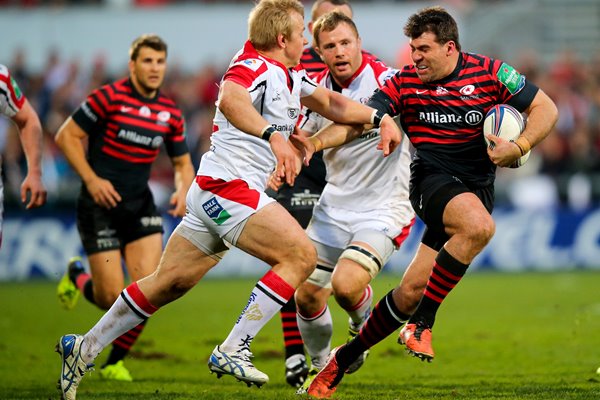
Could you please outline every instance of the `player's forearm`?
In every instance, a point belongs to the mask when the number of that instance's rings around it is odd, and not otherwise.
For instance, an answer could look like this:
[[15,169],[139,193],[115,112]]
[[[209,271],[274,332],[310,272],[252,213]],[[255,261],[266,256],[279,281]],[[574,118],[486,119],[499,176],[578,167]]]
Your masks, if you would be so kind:
[[363,132],[363,125],[349,125],[333,123],[328,125],[317,132],[309,139],[315,147],[315,151],[319,151],[324,149],[336,147],[346,143],[352,140]]
[[30,120],[20,131],[20,136],[21,142],[26,159],[27,162],[28,174],[32,175],[41,176],[42,172],[43,139],[41,126]]
[[352,100],[336,92],[330,92],[328,105],[324,108],[323,113],[319,112],[323,116],[332,121],[343,124],[356,125],[360,124],[365,125],[372,123],[373,108]]
[[27,161],[28,174],[33,175],[41,176],[42,171],[43,139],[43,132],[39,118],[27,100],[22,108],[13,119],[19,128],[21,144]]
[[176,191],[183,190],[188,190],[193,181],[195,176],[195,172],[189,154],[182,156],[173,158],[174,176],[174,186]]
[[86,184],[98,176],[96,174],[93,170],[86,159],[84,147],[80,139],[69,132],[69,127],[64,125],[59,130],[55,138],[55,141],[57,145],[62,151],[65,157],[69,163],[82,180]]

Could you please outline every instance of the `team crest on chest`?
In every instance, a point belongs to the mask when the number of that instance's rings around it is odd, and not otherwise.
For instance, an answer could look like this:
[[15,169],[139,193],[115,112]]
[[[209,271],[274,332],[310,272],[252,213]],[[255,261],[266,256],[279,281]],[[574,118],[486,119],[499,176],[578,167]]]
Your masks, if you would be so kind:
[[298,117],[299,113],[299,109],[295,108],[288,108],[287,113],[288,117],[291,119],[295,119]]
[[151,114],[151,110],[146,106],[142,106],[139,110],[139,115],[145,117],[149,117]]
[[168,122],[171,116],[170,112],[166,111],[160,111],[157,116],[157,119],[162,122]]

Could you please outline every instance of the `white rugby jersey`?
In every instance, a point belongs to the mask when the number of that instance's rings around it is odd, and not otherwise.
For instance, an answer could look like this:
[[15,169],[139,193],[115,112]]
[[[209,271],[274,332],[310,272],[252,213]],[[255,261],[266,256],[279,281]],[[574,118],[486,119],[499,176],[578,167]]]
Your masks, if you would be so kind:
[[[398,200],[408,200],[409,168],[410,163],[409,142],[404,134],[401,145],[385,159],[377,147],[380,138],[378,128],[364,133],[352,141],[339,147],[324,150],[323,158],[326,164],[327,182],[319,201],[320,205],[357,211],[368,209],[387,208],[396,204]],[[377,88],[378,90],[388,78],[398,71],[364,54],[362,65],[343,87],[341,93],[346,96],[365,104]],[[299,127],[313,134],[330,122],[319,114],[304,108]],[[327,70],[314,78],[316,82],[330,89],[333,87],[331,74]]]
[[[289,69],[277,61],[259,55],[249,40],[233,59],[222,81],[230,80],[245,87],[249,92],[253,106],[276,130],[282,133],[287,140],[292,133],[299,117],[301,108],[300,98],[311,95],[317,86],[307,75],[303,68]],[[202,158],[197,175],[205,175],[229,181],[233,179],[240,178],[247,182],[249,186],[262,191],[266,188],[266,182],[276,166],[276,159],[271,150],[269,142],[255,136],[243,132],[233,126],[225,117],[217,107],[214,122],[210,149]]]
[[25,98],[20,89],[12,77],[11,77],[7,67],[1,64],[0,65],[0,114],[13,118],[18,111],[22,108]]

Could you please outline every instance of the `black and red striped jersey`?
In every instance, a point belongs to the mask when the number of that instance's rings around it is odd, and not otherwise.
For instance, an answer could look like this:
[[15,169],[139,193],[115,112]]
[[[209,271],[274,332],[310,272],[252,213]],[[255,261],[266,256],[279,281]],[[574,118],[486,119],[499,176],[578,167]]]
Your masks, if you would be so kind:
[[[301,66],[308,72],[309,77],[313,78],[327,68],[326,64],[324,63],[319,55],[313,47],[306,47],[303,52],[300,62]],[[377,57],[370,53],[364,50],[362,50],[363,55],[366,55],[373,58],[378,61],[380,61]]]
[[90,165],[97,175],[110,181],[124,199],[134,198],[147,189],[152,163],[158,156],[162,143],[170,157],[176,157],[188,153],[185,137],[185,128],[182,114],[173,101],[159,92],[153,99],[145,98],[137,92],[129,79],[124,79],[105,85],[93,91],[71,117],[89,135],[89,141],[87,158]]
[[488,110],[496,104],[509,104],[522,112],[530,105],[539,89],[511,66],[503,62],[486,56],[468,53],[461,53],[455,70],[447,77],[439,81],[425,83],[418,77],[414,65],[407,65],[393,77],[370,99],[369,104],[393,116],[400,115],[402,128],[416,149],[412,167],[413,174],[446,173],[474,186],[486,186],[494,182],[496,168],[487,155],[483,132],[483,120]]

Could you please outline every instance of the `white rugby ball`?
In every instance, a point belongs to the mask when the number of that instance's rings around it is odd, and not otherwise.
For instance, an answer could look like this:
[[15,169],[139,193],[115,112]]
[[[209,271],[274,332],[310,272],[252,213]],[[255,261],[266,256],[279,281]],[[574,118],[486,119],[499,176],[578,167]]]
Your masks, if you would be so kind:
[[[485,116],[483,128],[484,137],[487,145],[493,148],[493,144],[487,139],[486,135],[491,134],[509,141],[515,141],[523,131],[525,127],[525,121],[522,115],[516,109],[509,105],[503,104],[499,104],[491,108]],[[529,151],[513,163],[509,168],[517,168],[525,164],[530,155]]]

